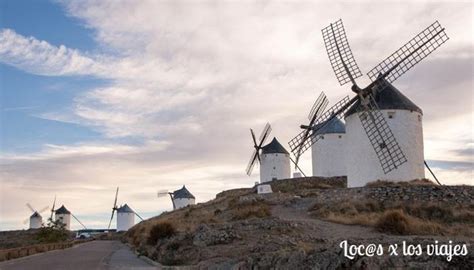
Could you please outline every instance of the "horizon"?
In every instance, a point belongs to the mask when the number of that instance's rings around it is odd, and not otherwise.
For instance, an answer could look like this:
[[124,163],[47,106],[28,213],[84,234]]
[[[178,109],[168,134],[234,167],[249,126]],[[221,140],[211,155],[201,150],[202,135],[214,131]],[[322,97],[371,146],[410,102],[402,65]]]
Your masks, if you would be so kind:
[[[253,148],[249,128],[258,135],[268,121],[273,127],[268,144],[274,136],[288,150],[288,141],[298,133],[319,93],[324,90],[332,105],[346,95],[354,96],[349,86],[340,86],[328,60],[321,33],[322,28],[342,18],[352,51],[364,74],[437,19],[445,28],[450,40],[416,67],[394,83],[394,87],[423,109],[424,157],[443,185],[473,185],[473,40],[472,6],[470,2],[404,2],[399,4],[370,1],[359,3],[328,2],[266,3],[260,2],[190,3],[178,1],[167,3],[150,1],[121,3],[117,1],[4,1],[0,2],[0,118],[0,172],[1,178],[0,231],[24,229],[28,226],[21,223],[33,213],[24,205],[30,202],[37,210],[51,205],[57,195],[56,208],[64,205],[90,229],[107,228],[116,188],[120,187],[117,205],[127,204],[145,219],[173,209],[169,197],[157,198],[158,190],[174,191],[185,185],[196,198],[196,203],[208,201],[224,190],[253,186],[259,178],[257,166],[250,178],[244,172]],[[299,165],[307,175],[311,171],[311,155],[308,150],[302,157]],[[361,85],[368,85],[367,75],[356,80]],[[71,230],[82,229],[81,225],[72,220]],[[359,17],[366,10],[370,10],[371,18]],[[425,169],[425,178],[433,178]]]

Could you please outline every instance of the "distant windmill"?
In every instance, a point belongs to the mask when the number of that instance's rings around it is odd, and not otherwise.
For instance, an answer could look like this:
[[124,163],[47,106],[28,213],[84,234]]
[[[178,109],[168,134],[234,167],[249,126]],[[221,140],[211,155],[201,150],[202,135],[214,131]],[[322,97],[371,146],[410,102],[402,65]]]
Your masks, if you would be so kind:
[[[338,102],[315,120],[311,126],[301,126],[304,130],[289,142],[290,148],[297,160],[312,145],[321,137],[315,136],[318,130],[330,124],[334,118],[346,118],[347,146],[347,169],[349,186],[361,186],[367,182],[379,179],[396,180],[409,180],[424,177],[424,164],[421,119],[423,111],[390,84],[448,40],[448,38],[440,24],[436,21],[375,67],[367,74],[372,81],[366,88],[360,88],[354,80],[362,75],[349,46],[341,19],[321,30],[331,65],[340,84],[352,83],[351,90],[357,94],[351,99],[347,96]],[[394,133],[402,140],[403,151],[395,138]],[[411,160],[409,164],[401,167],[407,160]],[[381,169],[376,169],[377,162]]]
[[32,215],[22,223],[26,225],[29,221],[29,229],[34,229],[41,228],[42,224],[43,224],[42,219],[41,213],[42,213],[48,210],[49,208],[49,206],[47,206],[38,211],[29,203],[26,203],[26,206],[32,211]]
[[59,208],[55,210],[56,197],[55,195],[53,202],[53,203],[49,220],[53,222],[53,214],[54,216],[54,220],[59,222],[63,224],[66,230],[70,230],[71,219],[71,215],[84,229],[87,229],[87,227],[73,214],[63,205]]
[[260,164],[260,181],[261,183],[279,179],[286,179],[291,177],[290,159],[291,160],[289,153],[284,148],[275,137],[268,145],[262,146],[268,138],[271,131],[271,127],[269,123],[267,123],[262,132],[257,143],[254,131],[250,129],[254,149],[245,172],[250,176],[254,167],[257,162]]
[[62,206],[54,211],[56,221],[60,221],[63,225],[64,223],[64,227],[66,230],[70,230],[71,219],[71,215],[84,229],[87,229],[87,227],[73,214],[63,205]]
[[183,184],[183,187],[173,192],[169,192],[166,190],[161,190],[157,192],[157,196],[160,197],[164,197],[169,195],[173,205],[173,210],[179,209],[185,207],[189,205],[194,205],[195,203],[195,198]]
[[110,229],[111,223],[113,219],[115,211],[116,213],[117,211],[117,231],[126,231],[130,228],[135,225],[135,218],[134,220],[135,214],[141,221],[145,220],[137,213],[133,210],[126,204],[122,205],[118,207],[117,203],[119,188],[117,186],[114,202],[113,204],[111,217],[109,222],[108,229]]

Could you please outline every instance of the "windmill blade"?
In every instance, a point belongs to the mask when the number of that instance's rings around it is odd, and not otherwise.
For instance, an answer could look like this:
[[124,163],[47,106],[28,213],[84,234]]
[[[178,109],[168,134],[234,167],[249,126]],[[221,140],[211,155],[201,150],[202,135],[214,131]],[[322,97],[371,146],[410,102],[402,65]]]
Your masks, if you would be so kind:
[[111,223],[113,219],[114,215],[115,210],[116,212],[117,207],[117,203],[119,187],[117,187],[115,195],[114,203],[113,204],[111,217],[109,222],[108,229],[110,229]]
[[252,129],[250,129],[251,134],[253,142],[254,142],[254,146],[257,146],[257,143],[255,135]]
[[48,210],[49,208],[49,206],[47,206],[43,208],[39,211],[37,212],[40,214]]
[[157,193],[157,197],[160,197],[158,198],[162,197],[167,196],[169,192],[167,191],[169,190],[159,190]]
[[258,156],[258,152],[257,149],[254,149],[249,162],[246,169],[246,173],[249,177],[251,174],[253,169],[256,162]]
[[81,225],[85,228],[83,229],[87,229],[87,228],[75,215],[71,213],[71,215],[79,224],[80,222],[80,226]]
[[341,18],[334,23],[332,23],[327,27],[322,29],[322,33],[325,45],[330,62],[336,76],[341,86],[351,81],[355,86],[355,79],[363,75],[362,74],[354,58],[347,39]]
[[367,100],[366,109],[359,113],[359,118],[372,146],[375,151],[385,175],[386,174],[408,161],[405,156],[387,123],[383,114],[379,109],[372,95],[368,95]]
[[53,203],[51,210],[50,220],[51,219],[52,221],[53,217],[54,211],[56,199],[56,195],[55,195]]
[[433,23],[384,60],[368,72],[367,74],[373,82],[375,81],[380,77],[389,82],[393,82],[434,51],[449,39],[444,30],[437,20]]
[[259,138],[260,144],[259,146],[262,146],[263,142],[264,144],[265,142],[268,137],[268,136],[272,129],[271,130],[271,125],[268,123],[267,123],[262,132]]
[[[254,143],[254,146],[256,150],[258,153],[258,148],[259,150],[257,143],[255,136],[255,135],[252,129],[250,129],[252,138]],[[260,156],[258,154],[257,152],[257,157],[257,158],[260,164],[261,159],[260,161]],[[252,160],[253,155],[251,158]]]
[[111,217],[108,225],[108,229],[110,229],[111,223],[113,219],[114,215],[115,210],[116,211],[115,207],[112,211]]
[[134,212],[136,216],[140,219],[142,220],[140,221],[144,221],[144,220],[138,213]]
[[342,118],[345,112],[354,102],[358,100],[357,96],[351,99],[347,96],[346,96],[335,104],[323,114],[313,123],[316,128],[304,130],[301,132],[291,140],[289,141],[290,151],[295,155],[296,159],[295,163],[298,164],[299,158],[305,151],[319,139],[313,135],[316,131],[324,127],[332,118],[337,117]]
[[271,126],[268,122],[262,131],[262,132],[259,138],[259,143],[257,146],[254,136],[253,130],[251,128],[251,133],[254,140],[254,146],[255,148],[252,154],[248,164],[246,170],[247,175],[250,176],[257,160],[260,161],[259,150],[268,138],[271,131]]
[[115,209],[117,206],[117,201],[118,195],[119,187],[117,187],[113,206]]
[[315,102],[308,116],[308,118],[310,121],[315,118],[319,117],[319,116],[326,108],[329,102],[324,92],[321,92],[321,93]]
[[32,207],[30,203],[26,203],[26,205],[33,213],[37,211]]
[[129,209],[132,209],[132,210],[138,218],[142,220],[143,221],[144,220],[137,212],[131,208]]

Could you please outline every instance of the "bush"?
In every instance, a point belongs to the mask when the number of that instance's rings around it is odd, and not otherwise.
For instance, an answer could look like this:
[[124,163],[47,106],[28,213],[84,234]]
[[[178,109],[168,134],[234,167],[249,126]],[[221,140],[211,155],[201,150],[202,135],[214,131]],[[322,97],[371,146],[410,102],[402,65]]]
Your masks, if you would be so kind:
[[408,234],[410,230],[409,229],[409,220],[402,210],[387,210],[378,220],[375,226],[379,231],[397,234]]
[[69,237],[69,233],[65,229],[65,225],[61,222],[58,220],[54,221],[50,219],[48,221],[48,226],[44,227],[41,227],[38,231],[36,235],[37,240],[41,243],[53,243],[66,241]]
[[173,236],[177,233],[174,227],[171,223],[167,222],[163,222],[155,225],[151,228],[149,236],[147,240],[148,245],[156,245],[160,239],[168,238]]

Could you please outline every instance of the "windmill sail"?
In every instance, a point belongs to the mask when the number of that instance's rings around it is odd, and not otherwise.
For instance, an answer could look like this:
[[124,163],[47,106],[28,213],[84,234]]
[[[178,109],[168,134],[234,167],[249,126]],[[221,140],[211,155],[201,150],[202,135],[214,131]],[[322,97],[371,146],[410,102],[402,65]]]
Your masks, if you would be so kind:
[[353,82],[357,77],[363,76],[354,58],[346,36],[342,21],[341,19],[333,23],[332,23],[327,27],[322,29],[322,33],[325,45],[330,62],[336,76],[340,84],[343,85],[349,82]]
[[385,174],[397,168],[408,160],[405,156],[387,123],[383,114],[379,109],[376,102],[373,100],[372,96],[367,96],[368,101],[367,108],[359,113],[359,117],[365,132],[380,162],[382,168]]
[[384,60],[373,68],[367,74],[372,81],[378,80],[379,76],[389,82],[393,82],[434,51],[449,39],[443,28],[441,26],[438,21],[436,21],[429,26]]
[[246,173],[250,176],[257,160],[260,161],[259,152],[260,149],[267,139],[271,131],[271,127],[269,123],[267,123],[262,132],[259,138],[259,144],[256,142],[254,133],[252,129],[250,129],[252,138],[253,139],[254,147],[255,148],[252,154],[246,169]]
[[342,118],[343,114],[347,109],[351,105],[358,99],[356,97],[351,100],[346,96],[335,104],[312,123],[311,122],[310,127],[319,126],[315,129],[309,128],[302,131],[289,142],[290,150],[296,157],[296,163],[298,163],[299,157],[319,139],[316,137],[312,136],[315,132],[326,125],[332,118],[337,117]]

